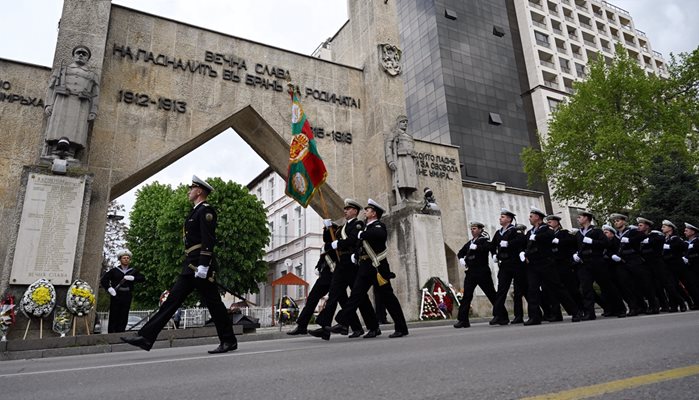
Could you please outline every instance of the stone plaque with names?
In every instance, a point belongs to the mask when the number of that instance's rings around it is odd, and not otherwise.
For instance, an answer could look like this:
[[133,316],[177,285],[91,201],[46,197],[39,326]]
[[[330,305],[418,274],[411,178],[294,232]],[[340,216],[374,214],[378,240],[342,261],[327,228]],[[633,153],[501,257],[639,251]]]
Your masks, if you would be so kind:
[[85,187],[85,180],[81,179],[54,175],[46,175],[31,173],[28,179],[10,278],[10,284],[30,284],[39,278],[45,278],[55,285],[70,285],[72,277],[78,238]]

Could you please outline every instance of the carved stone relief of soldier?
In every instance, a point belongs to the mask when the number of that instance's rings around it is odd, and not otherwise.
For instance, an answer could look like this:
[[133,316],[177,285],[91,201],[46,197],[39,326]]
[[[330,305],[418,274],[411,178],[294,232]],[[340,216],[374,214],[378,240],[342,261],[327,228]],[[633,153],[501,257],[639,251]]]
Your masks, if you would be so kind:
[[392,172],[393,188],[396,193],[396,198],[397,204],[407,201],[418,201],[414,196],[418,186],[417,173],[415,160],[416,154],[414,137],[407,131],[408,119],[405,115],[397,117],[395,126],[386,137],[385,142],[385,155],[388,166]]
[[98,105],[99,89],[97,75],[85,66],[91,57],[91,52],[86,46],[78,45],[72,50],[73,62],[54,71],[50,79],[45,102],[45,113],[48,117],[45,139],[47,146],[47,155],[68,158],[74,158],[77,152],[86,146],[89,127],[89,122],[95,119]]
[[379,56],[380,64],[383,70],[387,73],[392,76],[396,76],[400,74],[402,70],[402,67],[400,62],[402,53],[402,51],[396,46],[388,44],[379,44],[378,48],[379,52]]

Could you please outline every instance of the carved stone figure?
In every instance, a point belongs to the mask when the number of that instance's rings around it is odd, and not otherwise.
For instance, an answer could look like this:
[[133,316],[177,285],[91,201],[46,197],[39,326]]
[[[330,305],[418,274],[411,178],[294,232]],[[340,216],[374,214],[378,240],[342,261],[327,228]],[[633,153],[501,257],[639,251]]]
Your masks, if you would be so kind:
[[416,191],[418,186],[416,165],[415,161],[416,153],[414,149],[415,145],[413,136],[407,132],[408,120],[406,116],[402,115],[397,117],[395,126],[385,140],[385,155],[388,166],[392,170],[394,191],[396,192],[396,200],[398,205],[405,200],[415,200],[412,195]]
[[381,44],[378,46],[379,50],[379,57],[381,66],[388,74],[392,76],[396,76],[400,74],[402,70],[402,67],[400,62],[402,51],[396,46],[388,44]]
[[72,50],[73,62],[67,66],[63,66],[52,74],[47,92],[44,111],[48,118],[45,140],[48,144],[48,155],[75,157],[77,151],[85,147],[89,128],[89,121],[95,120],[98,104],[98,82],[97,75],[85,66],[91,56],[91,51],[86,46],[78,45]]

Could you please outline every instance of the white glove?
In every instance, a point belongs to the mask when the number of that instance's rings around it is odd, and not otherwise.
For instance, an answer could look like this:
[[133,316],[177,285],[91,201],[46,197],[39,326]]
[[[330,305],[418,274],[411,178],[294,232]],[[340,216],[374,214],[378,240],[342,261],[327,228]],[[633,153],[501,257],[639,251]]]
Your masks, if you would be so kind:
[[693,249],[694,245],[694,243],[692,243],[688,245],[688,249]]
[[361,240],[362,238],[363,231],[359,231],[357,234],[357,238]]
[[112,296],[116,296],[116,290],[112,287],[111,287],[107,289],[107,292]]
[[584,237],[583,242],[584,243],[588,244],[592,244],[593,240],[589,237]]
[[134,281],[135,277],[132,275],[125,275],[123,278],[124,280],[129,281]]
[[353,253],[350,258],[351,258],[351,262],[354,264],[357,264],[356,255]]
[[559,239],[558,238],[554,238],[553,240],[552,238],[552,244],[557,244],[559,243]]
[[622,237],[620,241],[622,242],[620,243],[629,243],[629,238],[627,237]]
[[647,238],[645,239],[640,243],[647,244],[649,243],[649,239]]
[[470,251],[471,250],[473,250],[477,249],[477,245],[473,243],[469,246]]
[[618,255],[614,254],[615,255],[612,255],[611,259],[616,262],[620,262],[621,260],[621,259]]
[[668,250],[670,249],[670,245],[668,244],[664,244],[663,247],[664,250]]
[[582,261],[579,256],[578,253],[574,253],[573,255],[573,259],[575,263],[580,263]]
[[683,260],[685,264],[689,264],[689,261],[687,257],[682,257],[682,261]]
[[332,249],[337,249],[338,245],[338,240],[334,240],[331,244]]
[[493,254],[492,257],[494,263],[497,264],[498,264],[498,259],[496,254]]
[[325,227],[330,228],[332,225],[332,220],[330,219],[325,219],[324,218],[323,223]]
[[507,248],[508,246],[508,241],[503,240],[501,241],[500,242],[500,247],[503,248]]
[[459,259],[459,264],[461,267],[465,267],[466,265],[466,263],[464,259],[462,258]]
[[533,234],[530,234],[529,240],[531,241],[535,241],[536,239],[536,235],[532,233]]
[[524,251],[523,251],[519,253],[519,257],[522,262],[524,262],[526,258],[525,253]]
[[198,278],[205,279],[207,276],[209,267],[201,265],[197,267],[197,270],[194,275],[196,277],[194,278]]

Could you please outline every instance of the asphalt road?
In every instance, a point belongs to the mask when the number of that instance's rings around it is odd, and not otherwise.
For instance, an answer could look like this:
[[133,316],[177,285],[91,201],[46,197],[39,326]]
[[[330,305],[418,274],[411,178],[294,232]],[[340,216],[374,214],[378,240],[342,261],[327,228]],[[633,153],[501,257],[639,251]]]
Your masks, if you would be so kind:
[[352,339],[334,335],[329,342],[308,336],[289,339],[242,342],[238,351],[220,355],[207,355],[210,346],[185,347],[42,359],[0,362],[0,398],[5,399],[309,399],[512,399],[530,398],[570,399],[587,398],[612,399],[699,399],[699,311],[620,319],[604,319],[573,324],[569,321],[530,327],[521,326],[494,327],[477,323],[468,329],[455,329],[450,326],[415,328],[406,338],[388,339],[387,332],[375,339]]

